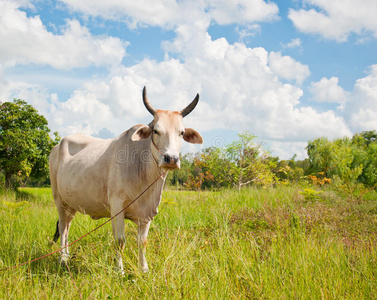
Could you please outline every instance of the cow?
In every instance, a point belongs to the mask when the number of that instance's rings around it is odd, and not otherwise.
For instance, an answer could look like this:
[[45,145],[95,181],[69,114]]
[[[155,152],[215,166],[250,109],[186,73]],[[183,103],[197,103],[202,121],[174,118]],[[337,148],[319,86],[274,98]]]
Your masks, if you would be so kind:
[[[68,241],[68,235],[71,222],[77,212],[89,215],[92,219],[109,218],[115,216],[112,220],[112,229],[116,245],[116,267],[119,272],[124,273],[122,258],[122,251],[125,246],[125,219],[131,220],[138,226],[137,235],[139,255],[139,266],[141,271],[148,272],[148,265],[145,257],[148,232],[152,219],[156,216],[161,199],[162,191],[168,171],[180,168],[180,160],[179,155],[183,140],[189,143],[202,144],[203,140],[200,134],[193,129],[184,127],[182,121],[196,106],[199,100],[199,93],[188,106],[181,111],[155,110],[149,100],[144,86],[142,96],[144,105],[154,118],[148,125],[136,125],[113,139],[103,139],[77,134],[68,136],[62,139],[60,143],[52,149],[49,160],[52,192],[59,216],[54,237],[54,243],[61,237],[60,263],[66,262],[69,258]],[[126,207],[136,198],[161,174],[163,174],[139,199],[127,208]],[[124,208],[123,212],[116,216]]]

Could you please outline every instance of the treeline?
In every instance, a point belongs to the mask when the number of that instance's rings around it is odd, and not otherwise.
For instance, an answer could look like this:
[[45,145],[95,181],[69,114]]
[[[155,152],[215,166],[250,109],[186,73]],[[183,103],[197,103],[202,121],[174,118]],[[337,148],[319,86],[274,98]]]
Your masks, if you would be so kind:
[[323,137],[308,142],[307,150],[308,158],[304,160],[296,160],[295,156],[288,160],[281,160],[277,157],[273,157],[271,154],[255,136],[247,132],[238,135],[238,140],[224,147],[209,147],[198,153],[183,155],[181,159],[181,169],[170,173],[167,180],[167,185],[182,187],[194,190],[228,187],[239,189],[246,185],[265,186],[280,183],[289,183],[301,181],[309,181],[320,185],[332,183],[340,184],[362,184],[369,188],[377,186],[377,132],[373,130],[356,134],[351,138],[346,137],[332,140]]

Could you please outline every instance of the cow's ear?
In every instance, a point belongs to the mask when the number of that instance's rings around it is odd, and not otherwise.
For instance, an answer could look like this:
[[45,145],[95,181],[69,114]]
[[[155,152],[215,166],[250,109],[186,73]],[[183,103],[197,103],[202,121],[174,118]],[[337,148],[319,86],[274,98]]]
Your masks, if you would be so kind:
[[193,129],[191,128],[185,128],[185,131],[183,137],[185,141],[190,143],[197,144],[201,144],[203,143],[203,139],[199,133]]
[[131,138],[132,141],[139,141],[148,138],[152,132],[152,128],[151,127],[146,125],[143,125],[137,129],[133,134]]

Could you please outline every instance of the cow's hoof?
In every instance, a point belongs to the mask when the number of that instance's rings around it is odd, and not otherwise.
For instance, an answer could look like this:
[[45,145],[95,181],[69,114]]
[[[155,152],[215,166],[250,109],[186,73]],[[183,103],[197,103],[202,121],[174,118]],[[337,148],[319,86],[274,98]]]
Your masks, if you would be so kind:
[[149,270],[148,266],[144,266],[146,267],[141,267],[141,269],[140,269],[142,273],[148,273],[149,271]]
[[125,272],[123,268],[117,267],[115,267],[115,271],[119,276],[124,277],[125,276]]
[[59,259],[59,263],[62,265],[64,265],[68,262],[69,258],[70,258],[68,254],[63,254],[65,255],[61,255]]

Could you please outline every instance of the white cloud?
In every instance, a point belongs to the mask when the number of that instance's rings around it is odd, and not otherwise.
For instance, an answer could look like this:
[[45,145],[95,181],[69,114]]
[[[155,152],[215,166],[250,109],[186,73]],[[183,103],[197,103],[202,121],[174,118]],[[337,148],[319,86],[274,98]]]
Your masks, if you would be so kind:
[[356,113],[352,115],[351,119],[351,123],[356,129],[357,127],[357,132],[373,130],[377,130],[377,112],[376,110],[360,108]]
[[[349,121],[355,132],[377,129],[377,67],[372,67],[369,75],[356,81],[354,92],[348,94],[350,100],[345,103],[345,111],[344,118],[335,111],[319,112],[310,107],[301,106],[302,90],[294,85],[281,83],[270,70],[268,64],[268,52],[261,48],[250,49],[241,44],[228,45],[223,55],[214,57],[203,52],[202,58],[185,62],[169,58],[162,62],[145,60],[130,68],[125,67],[115,75],[110,76],[108,80],[87,82],[81,89],[75,91],[67,102],[54,102],[48,114],[54,129],[58,129],[63,135],[81,131],[96,135],[104,128],[117,134],[138,123],[148,123],[151,117],[144,107],[141,100],[141,89],[146,84],[151,102],[156,108],[180,110],[192,100],[198,91],[201,99],[197,108],[185,121],[186,126],[195,128],[201,132],[222,128],[240,131],[248,130],[270,143],[281,158],[287,158],[290,149],[302,149],[297,152],[300,158],[304,156],[303,146],[308,140],[323,136],[331,138],[352,136],[352,132],[347,125]],[[330,89],[338,87],[336,77],[318,81],[318,94],[333,95]],[[332,98],[340,100],[338,92]],[[219,49],[223,49],[225,45],[218,45]]]
[[150,100],[156,108],[180,110],[192,100],[198,91],[201,99],[197,108],[185,121],[185,125],[203,132],[213,129],[224,128],[240,131],[248,130],[256,134],[262,139],[267,139],[279,142],[287,141],[296,143],[324,135],[331,137],[349,135],[350,132],[342,118],[331,111],[321,113],[309,107],[300,107],[300,99],[304,93],[301,89],[291,84],[284,84],[279,80],[283,75],[277,75],[276,67],[271,67],[271,60],[289,60],[287,69],[298,70],[294,76],[285,70],[284,77],[301,82],[306,75],[306,67],[288,57],[282,57],[277,53],[268,53],[264,48],[248,48],[242,43],[229,44],[225,39],[212,40],[206,31],[198,31],[197,39],[193,40],[184,27],[180,27],[175,40],[165,47],[181,52],[182,60],[174,59],[168,56],[161,62],[145,59],[132,67],[124,67],[119,69],[106,80],[90,82],[75,92],[67,102],[58,105],[53,116],[54,122],[67,132],[71,130],[86,130],[96,133],[105,128],[117,134],[135,124],[141,122],[148,123],[151,117],[142,105],[141,96],[141,87],[147,84]]
[[377,39],[377,19],[374,14],[377,10],[377,2],[374,0],[361,0],[357,1],[351,0],[335,0],[331,1],[325,0],[306,0],[305,3],[314,7],[307,10],[303,9],[295,10],[290,8],[288,15],[296,28],[302,32],[307,33],[318,34],[327,39],[332,39],[341,42],[347,41],[350,34],[354,33],[362,37],[366,35],[370,35]]
[[296,39],[291,39],[291,41],[289,43],[285,44],[283,44],[283,48],[294,48],[301,47],[302,43],[300,38],[294,38]]
[[266,2],[262,0],[235,0],[231,1],[227,0],[209,0],[208,4],[210,8],[209,11],[211,15],[215,22],[221,25],[226,25],[234,23],[239,24],[246,24],[256,22],[276,20],[278,15],[279,10],[277,5],[272,2]]
[[338,77],[332,77],[328,79],[324,77],[318,82],[312,82],[309,89],[313,96],[313,100],[317,102],[324,103],[335,103],[344,104],[348,98],[350,93],[346,91],[338,85],[339,81]]
[[269,65],[272,71],[280,77],[280,78],[288,80],[294,80],[300,85],[310,74],[309,68],[308,66],[296,61],[290,56],[283,56],[278,52],[270,52],[269,57]]
[[352,91],[346,91],[338,85],[338,78],[334,77],[329,79],[323,78],[318,82],[312,82],[310,90],[313,95],[313,100],[318,102],[339,103],[340,112],[342,115],[346,122],[353,133],[371,130],[377,130],[377,65],[372,65],[369,69],[367,76],[356,80]]
[[279,156],[280,159],[291,159],[295,153],[297,155],[295,159],[301,160],[306,158],[307,156],[307,152],[306,148],[308,144],[307,142],[280,142],[272,141],[268,143],[268,144],[273,156]]
[[170,27],[179,20],[179,10],[177,2],[174,0],[158,0],[154,1],[140,0],[136,1],[132,0],[113,0],[109,1],[97,0],[91,0],[90,5],[88,5],[88,1],[84,0],[60,0],[68,5],[72,10],[79,11],[87,15],[95,16],[99,16],[104,19],[121,20],[127,23],[130,28],[134,28],[147,25],[151,26]]
[[239,36],[240,41],[244,41],[246,38],[255,36],[256,35],[261,33],[261,28],[259,24],[250,24],[245,27],[237,27],[236,30]]
[[56,98],[56,94],[50,94],[47,88],[39,84],[34,84],[23,81],[13,81],[6,79],[5,74],[4,68],[0,64],[0,102],[11,101],[15,98],[25,100],[31,104],[39,110],[42,114],[47,116],[50,115],[50,110],[51,104],[47,100],[52,98]]
[[351,125],[355,132],[358,132],[370,130],[377,130],[377,65],[372,65],[370,68],[369,74],[365,77],[357,80],[354,86],[351,100],[349,104],[346,108],[350,121]]
[[19,10],[20,6],[17,2],[9,1],[0,1],[0,40],[3,41],[0,45],[0,64],[8,66],[13,66],[17,64],[31,64],[48,65],[58,69],[68,69],[78,67],[99,66],[112,66],[120,63],[125,54],[125,49],[126,45],[117,38],[94,36],[76,20],[68,20],[61,35],[55,35],[47,31],[39,16],[32,17],[28,17],[25,12]]
[[278,6],[272,2],[260,0],[203,0],[201,1],[189,0],[178,1],[174,0],[158,0],[154,1],[142,0],[137,1],[131,0],[113,0],[109,1],[97,0],[92,0],[89,6],[86,0],[60,0],[69,6],[72,10],[79,11],[87,15],[96,16],[106,19],[121,20],[125,22],[130,28],[134,28],[142,26],[158,26],[171,29],[177,26],[198,20],[197,15],[207,15],[216,23],[222,25],[233,24],[233,23],[245,25],[250,23],[277,20],[278,16]]
[[302,95],[302,91],[296,87],[286,84],[277,89],[271,90],[264,93],[259,97],[258,101],[253,109],[257,111],[255,121],[257,125],[258,131],[262,133],[263,138],[281,141],[304,141],[321,136],[337,137],[338,136],[350,135],[350,131],[342,117],[337,116],[334,111],[318,112],[310,107],[298,107],[300,103],[299,99]]
[[15,98],[19,99],[28,100],[43,113],[47,113],[50,106],[48,102],[44,100],[49,97],[49,93],[47,89],[42,86],[36,84],[32,84],[24,82],[20,82],[8,81],[0,77],[0,101],[10,101]]

